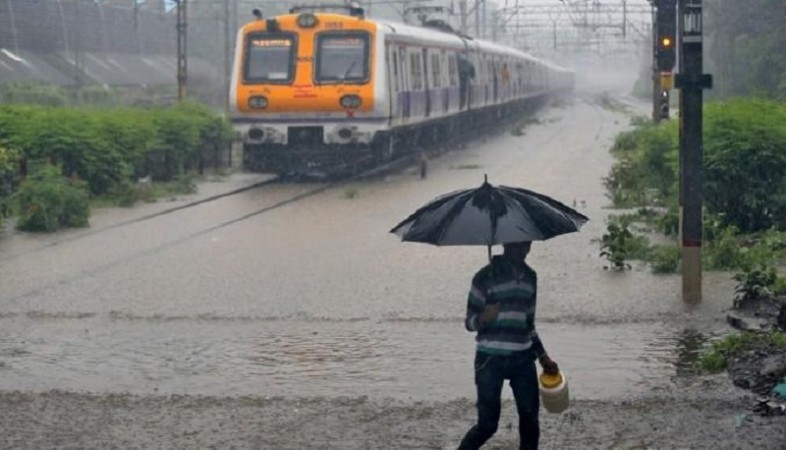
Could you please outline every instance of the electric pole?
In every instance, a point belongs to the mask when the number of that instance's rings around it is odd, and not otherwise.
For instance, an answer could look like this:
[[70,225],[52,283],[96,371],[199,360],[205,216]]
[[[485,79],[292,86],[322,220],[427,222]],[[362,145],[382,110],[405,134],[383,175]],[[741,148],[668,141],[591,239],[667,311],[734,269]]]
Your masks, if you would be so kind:
[[460,31],[462,35],[467,35],[467,0],[459,0],[460,22]]
[[183,101],[186,96],[187,68],[187,35],[186,31],[187,27],[187,0],[175,0],[177,7],[177,22],[176,26],[177,32],[177,71],[178,93],[178,101]]
[[480,38],[484,40],[487,36],[487,0],[482,0],[482,19],[481,25],[482,25]]
[[229,97],[232,60],[232,48],[233,50],[231,33],[230,8],[230,0],[224,0],[224,32],[225,36],[224,81],[225,109],[228,116],[230,109],[230,99]]
[[676,86],[680,91],[680,190],[683,287],[683,300],[690,302],[699,302],[702,297],[702,269],[701,254],[703,227],[702,207],[703,199],[702,187],[703,179],[703,117],[702,113],[703,101],[703,90],[712,87],[712,75],[703,74],[703,37],[702,0],[678,0],[679,18],[680,72],[676,78]]
[[480,32],[480,2],[485,0],[475,0],[474,14],[475,16],[475,38],[481,39]]

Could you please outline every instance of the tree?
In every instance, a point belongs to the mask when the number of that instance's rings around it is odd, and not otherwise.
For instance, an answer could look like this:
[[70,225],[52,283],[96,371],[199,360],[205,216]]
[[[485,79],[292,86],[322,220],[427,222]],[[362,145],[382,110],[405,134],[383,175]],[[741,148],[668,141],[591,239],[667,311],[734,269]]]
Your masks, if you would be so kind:
[[783,6],[783,0],[705,0],[707,25],[705,32],[708,38],[708,66],[716,79],[715,88],[710,94],[724,97],[739,95],[759,95],[786,100],[786,29],[783,25],[786,21],[786,10]]

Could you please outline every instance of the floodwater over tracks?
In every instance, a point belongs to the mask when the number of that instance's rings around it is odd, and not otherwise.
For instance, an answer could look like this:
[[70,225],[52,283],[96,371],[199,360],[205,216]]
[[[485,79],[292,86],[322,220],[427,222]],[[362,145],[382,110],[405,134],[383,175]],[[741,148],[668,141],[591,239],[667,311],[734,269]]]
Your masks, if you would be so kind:
[[[0,249],[18,256],[0,260],[0,389],[59,389],[98,392],[241,394],[273,396],[369,396],[434,399],[472,397],[472,335],[462,328],[468,281],[486,259],[484,248],[441,248],[401,243],[387,231],[421,204],[443,193],[480,184],[487,173],[491,183],[520,186],[543,192],[577,208],[592,219],[581,232],[534,245],[530,261],[539,274],[538,328],[549,351],[571,377],[571,390],[577,398],[627,397],[670,387],[689,368],[697,350],[721,328],[715,319],[728,303],[732,283],[724,274],[707,274],[705,302],[691,307],[681,302],[678,276],[653,276],[643,269],[622,273],[604,272],[595,241],[603,233],[607,202],[601,183],[612,161],[607,149],[615,133],[627,128],[628,117],[581,100],[545,111],[518,136],[502,135],[432,160],[427,180],[410,171],[334,187],[304,183],[278,183],[49,246],[40,251],[27,251],[63,237],[5,236]],[[129,218],[97,216],[96,222],[109,225]]]

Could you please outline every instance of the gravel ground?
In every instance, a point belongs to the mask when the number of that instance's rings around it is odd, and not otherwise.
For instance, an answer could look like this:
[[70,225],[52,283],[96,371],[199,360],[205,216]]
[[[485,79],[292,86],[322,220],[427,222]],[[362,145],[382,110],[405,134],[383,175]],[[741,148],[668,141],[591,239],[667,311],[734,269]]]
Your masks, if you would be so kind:
[[[94,395],[53,391],[45,393],[1,392],[0,400],[0,447],[18,449],[41,448],[221,448],[297,449],[453,449],[474,419],[474,403],[467,399],[438,403],[373,400],[366,398],[308,398],[304,399],[245,397]],[[750,417],[742,423],[738,417],[752,399],[739,397],[724,400],[695,396],[683,399],[672,394],[628,401],[577,401],[565,413],[558,415],[541,414],[542,432],[541,447],[548,449],[783,449],[786,441],[786,417]],[[509,401],[504,404],[499,433],[484,448],[505,449],[517,447],[517,429],[514,405]]]

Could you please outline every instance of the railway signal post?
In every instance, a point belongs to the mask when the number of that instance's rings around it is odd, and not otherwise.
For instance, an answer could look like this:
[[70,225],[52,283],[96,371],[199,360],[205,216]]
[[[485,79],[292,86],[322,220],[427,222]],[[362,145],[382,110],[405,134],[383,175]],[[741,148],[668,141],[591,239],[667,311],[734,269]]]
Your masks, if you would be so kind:
[[702,296],[702,270],[701,253],[703,226],[702,207],[702,185],[703,181],[702,166],[703,155],[702,122],[703,90],[712,87],[712,75],[703,74],[702,0],[678,0],[679,26],[680,73],[676,76],[676,86],[680,91],[680,202],[681,214],[680,232],[682,246],[683,300],[690,302],[700,301]]
[[653,30],[654,39],[653,90],[653,120],[656,124],[661,120],[669,119],[669,107],[671,84],[671,75],[676,63],[676,43],[677,33],[676,0],[657,0],[655,4],[656,8]]

